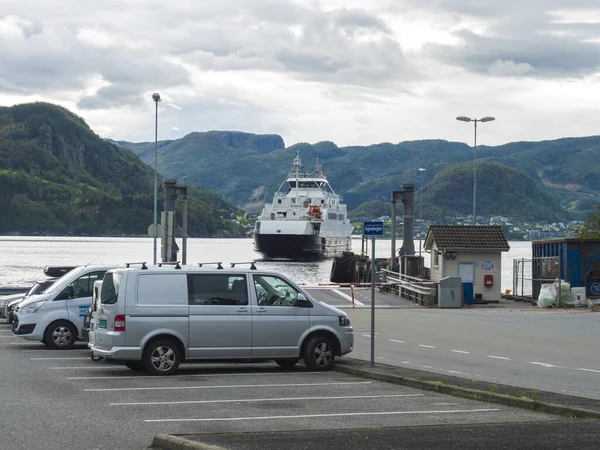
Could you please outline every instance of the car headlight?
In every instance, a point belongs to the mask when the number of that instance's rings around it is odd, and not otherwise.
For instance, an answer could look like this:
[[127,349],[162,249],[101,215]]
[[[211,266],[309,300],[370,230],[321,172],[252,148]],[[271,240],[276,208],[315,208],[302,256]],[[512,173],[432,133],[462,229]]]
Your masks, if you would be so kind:
[[29,314],[37,312],[40,308],[45,302],[46,301],[41,301],[33,303],[32,303],[22,307],[20,311],[20,314]]
[[339,325],[342,326],[350,326],[350,319],[346,316],[338,316],[339,318]]

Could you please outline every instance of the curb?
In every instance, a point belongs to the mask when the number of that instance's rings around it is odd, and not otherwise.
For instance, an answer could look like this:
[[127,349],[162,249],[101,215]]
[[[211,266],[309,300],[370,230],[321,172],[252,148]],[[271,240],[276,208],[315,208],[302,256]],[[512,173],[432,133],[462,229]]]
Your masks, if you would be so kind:
[[334,365],[334,370],[338,372],[385,382],[407,386],[413,388],[437,392],[473,400],[495,403],[518,408],[571,417],[586,419],[600,419],[600,411],[562,405],[503,394],[496,393],[437,382],[426,381],[404,376],[380,372],[371,368],[357,367],[349,367],[339,363]]
[[218,446],[210,445],[176,436],[164,434],[159,434],[154,437],[151,448],[155,449],[172,450],[226,450],[225,448]]

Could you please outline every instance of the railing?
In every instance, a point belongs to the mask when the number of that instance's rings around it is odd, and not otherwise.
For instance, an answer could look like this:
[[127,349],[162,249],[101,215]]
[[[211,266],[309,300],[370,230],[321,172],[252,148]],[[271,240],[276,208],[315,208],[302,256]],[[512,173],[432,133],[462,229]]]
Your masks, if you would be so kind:
[[0,287],[0,296],[7,295],[26,293],[31,289],[31,286],[27,287]]
[[390,291],[396,293],[397,295],[420,305],[432,305],[437,303],[437,282],[401,274],[387,269],[382,269],[381,272],[382,281],[390,282]]

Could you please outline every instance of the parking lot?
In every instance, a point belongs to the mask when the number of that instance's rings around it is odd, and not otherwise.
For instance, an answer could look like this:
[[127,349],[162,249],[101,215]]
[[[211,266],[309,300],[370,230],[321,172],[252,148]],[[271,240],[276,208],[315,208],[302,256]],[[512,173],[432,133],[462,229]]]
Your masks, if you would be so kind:
[[105,361],[93,362],[85,345],[79,342],[71,351],[48,351],[43,345],[13,336],[7,324],[0,324],[0,354],[2,358],[2,387],[3,449],[44,449],[65,447],[75,449],[140,449],[149,447],[154,435],[161,433],[187,434],[349,429],[457,424],[510,423],[557,420],[557,417],[491,404],[472,401],[351,376],[335,372],[319,373],[307,372],[301,364],[294,371],[283,371],[273,363],[247,364],[183,364],[177,376],[153,377]]

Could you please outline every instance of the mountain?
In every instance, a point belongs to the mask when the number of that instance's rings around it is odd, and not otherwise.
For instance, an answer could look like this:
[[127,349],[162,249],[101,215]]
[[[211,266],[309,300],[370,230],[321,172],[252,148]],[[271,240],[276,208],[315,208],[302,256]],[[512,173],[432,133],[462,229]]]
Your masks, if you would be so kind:
[[[478,179],[476,215],[487,217],[497,216],[518,217],[525,221],[537,222],[544,221],[557,222],[569,220],[569,215],[560,205],[557,199],[542,188],[530,177],[522,171],[496,163],[481,161],[477,163],[477,175]],[[464,215],[467,210],[472,216],[473,165],[465,162],[456,164],[440,171],[422,190],[415,193],[415,216],[443,218]],[[364,203],[350,212],[351,216],[364,218],[385,216],[390,214],[389,202],[372,200]],[[457,196],[455,192],[470,192],[470,196],[462,195]]]
[[[158,142],[159,171],[169,177],[195,183],[216,191],[228,200],[255,213],[264,202],[269,202],[291,166],[296,150],[300,152],[303,164],[308,168],[314,168],[318,158],[332,186],[342,194],[351,211],[368,201],[390,202],[391,191],[400,189],[402,184],[414,183],[417,189],[435,182],[437,174],[458,163],[472,164],[473,148],[465,144],[438,140],[427,140],[359,146],[339,147],[333,142],[322,142],[315,144],[301,143],[285,148],[280,136],[218,131],[193,133],[180,139]],[[600,201],[600,136],[582,138],[570,138],[538,142],[517,142],[495,147],[477,146],[477,163],[494,162],[519,170],[539,187],[541,191],[556,198],[562,208],[574,218],[585,218]],[[497,204],[491,200],[498,194],[515,190],[509,183],[489,184],[486,178],[478,177],[478,204]],[[472,174],[452,194],[463,199],[458,212],[465,216],[472,212]],[[146,162],[153,163],[154,143],[120,143],[136,152]],[[423,213],[426,219],[440,219],[436,215],[447,209],[441,203]],[[540,215],[527,212],[539,209],[536,204],[540,197],[531,197],[531,207],[520,208],[526,215],[515,219]],[[553,221],[557,216],[550,207],[544,220]],[[419,168],[425,168],[421,181]],[[516,191],[517,195],[529,193]],[[469,176],[468,170],[462,175]]]
[[[476,214],[488,217],[494,216],[519,217],[526,221],[536,222],[545,221],[553,222],[568,221],[570,216],[560,205],[557,199],[539,186],[534,180],[522,171],[501,164],[483,161],[477,163],[477,193]],[[472,196],[456,196],[456,192],[472,192],[473,180],[473,163],[459,163],[437,173],[431,183],[422,190],[422,208],[426,209],[430,208],[439,210],[434,215],[441,216],[455,216],[466,210],[472,212]],[[417,205],[420,200],[417,193]]]
[[[154,170],[140,160],[134,152],[105,141],[95,134],[81,118],[61,107],[46,103],[31,103],[0,108],[0,223],[0,234],[20,233],[26,234],[81,235],[145,235],[149,225],[153,222]],[[188,191],[188,232],[190,236],[244,236],[244,229],[230,218],[244,213],[209,190],[190,187]],[[159,197],[159,206],[164,201]]]

